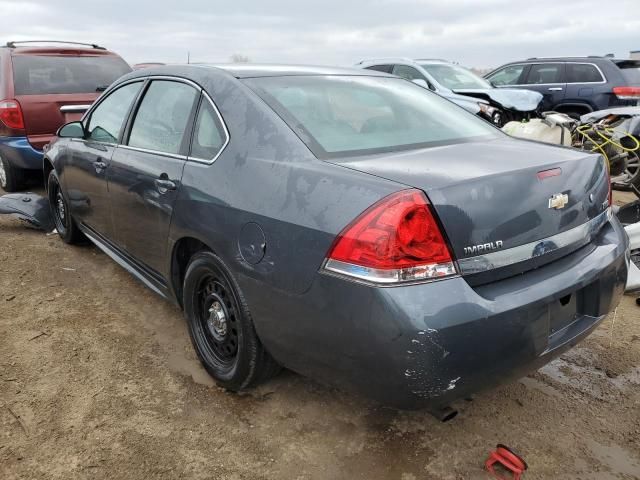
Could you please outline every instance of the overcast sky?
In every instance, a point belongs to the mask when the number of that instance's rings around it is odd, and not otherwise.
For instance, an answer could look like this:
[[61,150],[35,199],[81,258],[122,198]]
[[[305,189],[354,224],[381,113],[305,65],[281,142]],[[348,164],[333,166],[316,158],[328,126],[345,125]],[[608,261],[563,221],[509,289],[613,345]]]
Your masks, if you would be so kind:
[[585,55],[613,53],[626,58],[631,50],[640,50],[640,0],[597,1],[593,0],[328,0],[315,2],[306,0],[109,0],[0,0],[0,13],[3,25],[0,40],[53,39],[95,42],[114,50],[131,63],[150,61],[185,62],[189,51],[193,62],[227,62],[232,54],[242,54],[257,62],[275,62],[350,65],[364,58],[394,56],[449,59],[468,66],[485,67],[497,66],[504,62],[535,56]]

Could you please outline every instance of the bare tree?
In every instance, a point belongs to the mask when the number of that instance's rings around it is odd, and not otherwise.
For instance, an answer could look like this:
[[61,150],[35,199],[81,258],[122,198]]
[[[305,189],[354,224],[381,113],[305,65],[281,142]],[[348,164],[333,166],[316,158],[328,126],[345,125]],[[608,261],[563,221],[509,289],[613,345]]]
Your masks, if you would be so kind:
[[247,56],[242,54],[234,53],[234,54],[230,56],[230,61],[233,63],[246,63],[250,62],[250,58]]

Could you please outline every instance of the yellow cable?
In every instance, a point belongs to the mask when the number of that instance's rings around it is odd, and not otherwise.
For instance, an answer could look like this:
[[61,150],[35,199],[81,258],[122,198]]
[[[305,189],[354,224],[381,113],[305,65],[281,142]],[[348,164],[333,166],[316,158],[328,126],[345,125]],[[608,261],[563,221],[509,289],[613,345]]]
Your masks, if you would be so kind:
[[[622,139],[626,137],[630,138],[635,144],[633,148],[626,147],[619,143],[613,140],[613,136],[616,132],[614,128],[604,127],[602,131],[593,127],[593,124],[589,124],[585,125],[582,125],[576,128],[577,133],[595,145],[591,150],[593,152],[599,150],[607,161],[607,165],[609,166],[609,159],[604,149],[604,147],[610,144],[624,152],[629,153],[634,152],[640,149],[640,140],[630,133],[628,132],[618,132],[623,134],[620,138]],[[584,131],[590,129],[592,129],[605,142],[599,143],[593,139],[590,135]],[[605,134],[602,133],[603,130]]]

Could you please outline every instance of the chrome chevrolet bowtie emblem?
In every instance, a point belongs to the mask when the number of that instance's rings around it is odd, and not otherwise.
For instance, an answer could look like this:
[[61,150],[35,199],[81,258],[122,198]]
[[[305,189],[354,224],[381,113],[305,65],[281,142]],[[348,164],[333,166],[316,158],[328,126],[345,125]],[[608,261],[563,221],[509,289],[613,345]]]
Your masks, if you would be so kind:
[[569,195],[560,193],[559,194],[555,194],[549,199],[548,204],[549,209],[553,208],[554,209],[561,209],[565,207],[569,200]]

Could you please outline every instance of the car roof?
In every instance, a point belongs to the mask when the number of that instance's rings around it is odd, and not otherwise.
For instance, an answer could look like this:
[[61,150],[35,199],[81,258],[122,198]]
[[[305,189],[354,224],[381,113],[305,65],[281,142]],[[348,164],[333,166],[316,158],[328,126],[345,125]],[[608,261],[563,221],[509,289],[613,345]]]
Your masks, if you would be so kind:
[[273,77],[284,76],[313,76],[317,75],[354,76],[372,76],[391,77],[393,76],[382,72],[372,71],[363,72],[362,69],[347,67],[336,67],[305,65],[267,64],[239,64],[190,64],[188,65],[209,68],[215,68],[224,70],[237,78]]
[[585,62],[592,63],[595,61],[605,61],[620,62],[626,60],[612,57],[604,56],[569,56],[567,57],[532,57],[525,60],[510,62],[510,64],[517,63],[551,62]]
[[48,41],[10,41],[0,47],[2,49],[8,51],[13,55],[89,55],[94,56],[107,55],[118,55],[113,52],[109,51],[104,47],[94,44],[76,42]]
[[414,61],[415,63],[428,64],[446,64],[455,65],[454,63],[443,59],[428,59],[424,58],[426,59],[415,59]]
[[403,57],[385,57],[381,58],[371,58],[363,59],[355,65],[361,66],[368,65],[391,64],[418,64],[422,63],[445,64],[453,64],[453,63],[444,59],[428,59],[424,58],[414,59]]

